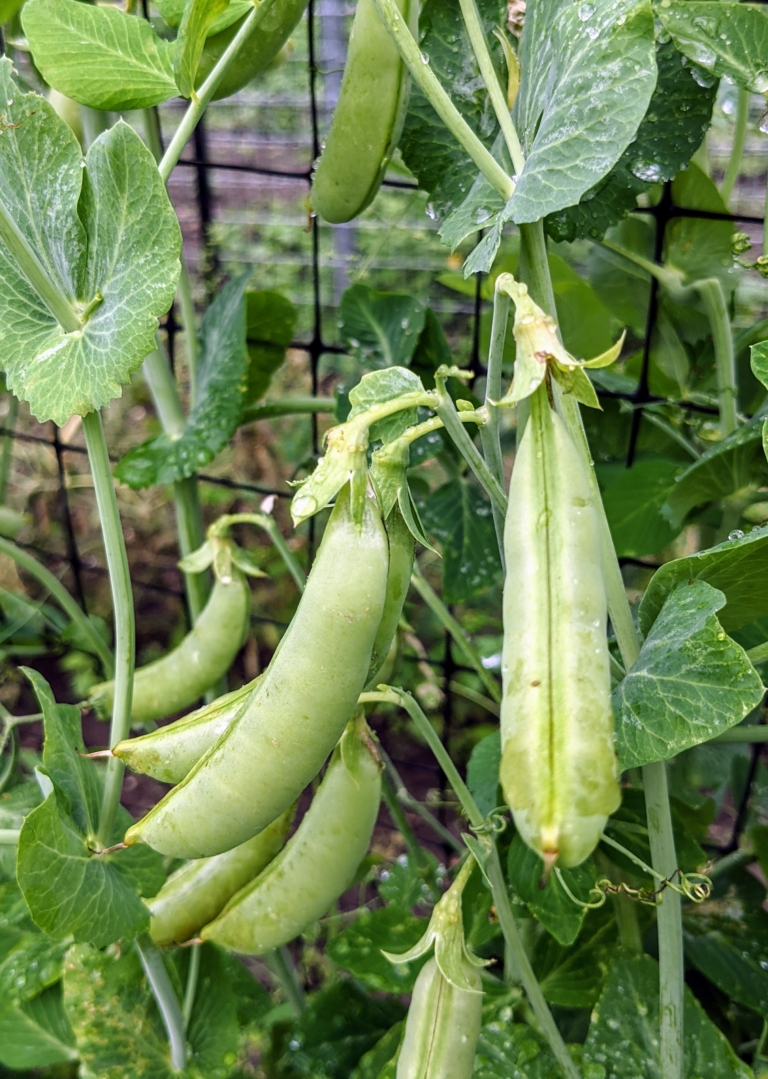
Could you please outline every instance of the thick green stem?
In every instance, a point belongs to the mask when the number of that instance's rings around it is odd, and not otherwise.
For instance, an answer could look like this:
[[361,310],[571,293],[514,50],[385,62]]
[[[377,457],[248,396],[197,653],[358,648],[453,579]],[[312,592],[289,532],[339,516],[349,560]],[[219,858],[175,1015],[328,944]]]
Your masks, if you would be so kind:
[[174,1071],[181,1072],[186,1068],[187,1053],[184,1018],[161,954],[148,935],[143,934],[134,942],[145,973],[157,1005],[167,1036],[171,1053],[171,1066]]
[[752,648],[747,651],[747,656],[753,664],[764,662],[768,659],[768,642],[763,642],[763,643]]
[[486,88],[508,149],[515,173],[518,177],[522,173],[525,163],[523,152],[516,129],[511,117],[505,93],[502,89],[491,57],[480,17],[475,0],[459,0],[466,29]]
[[481,656],[468,636],[423,575],[417,562],[414,566],[411,582],[413,586],[453,639],[477,674],[493,700],[498,704],[501,700],[501,689],[495,678],[483,665]]
[[7,431],[2,440],[2,456],[0,460],[0,505],[5,503],[13,456],[14,441],[13,434],[18,415],[19,401],[13,394],[8,394],[9,400],[5,423]]
[[375,6],[413,78],[450,132],[463,148],[494,189],[507,201],[514,193],[514,182],[493,157],[482,142],[466,122],[437,78],[393,0],[373,0]]
[[737,108],[732,145],[728,164],[720,191],[723,200],[727,205],[730,201],[733,190],[740,174],[748,124],[749,114],[750,94],[748,90],[739,89],[737,100]]
[[[483,869],[492,892],[494,903],[508,950],[513,958],[522,984],[537,1020],[565,1076],[569,1079],[579,1079],[579,1074],[553,1018],[531,966],[517,927],[511,907],[496,845],[489,835],[482,833],[481,845],[487,857]],[[473,829],[482,831],[484,819],[471,794],[429,720],[414,698],[401,689],[381,686],[379,692],[361,694],[360,702],[373,701],[396,704],[407,712],[419,733],[428,744],[460,802],[464,813]]]
[[186,980],[182,1010],[184,1028],[185,1032],[189,1027],[194,1006],[199,978],[202,945],[198,944],[190,945],[189,963]]
[[502,486],[478,450],[464,427],[454,404],[445,387],[445,383],[437,376],[436,380],[439,398],[437,404],[432,406],[443,423],[445,429],[477,478],[502,516],[506,514],[507,499]]
[[88,642],[95,655],[99,658],[105,675],[111,679],[114,674],[114,661],[111,651],[98,633],[93,624],[54,574],[41,564],[31,555],[9,540],[0,537],[0,552],[11,558],[21,567],[37,579],[56,601]]
[[335,412],[336,402],[334,398],[316,397],[289,397],[249,405],[244,410],[242,423],[246,423],[268,418],[298,414],[331,413]]
[[730,321],[723,289],[718,278],[710,278],[696,283],[696,287],[705,306],[713,338],[722,437],[726,437],[736,431],[738,423],[736,407],[737,401],[737,384],[734,352]]
[[264,954],[263,960],[277,980],[288,1002],[297,1016],[306,1008],[306,999],[303,987],[300,983],[293,963],[290,954],[285,946]]
[[[110,748],[128,736],[130,729],[132,686],[135,661],[135,620],[129,566],[100,412],[90,412],[82,420],[102,531],[113,604],[115,655],[114,697],[109,740]],[[107,765],[98,834],[102,848],[113,843],[113,831],[121,793],[124,765],[118,758],[111,758]]]
[[737,743],[756,744],[760,744],[768,742],[768,726],[762,725],[750,725],[748,726],[738,726],[725,731],[711,740],[712,743],[725,743],[732,744]]
[[[487,369],[485,403],[487,422],[480,429],[480,438],[484,456],[489,468],[503,489],[504,485],[504,471],[500,437],[500,418],[499,409],[495,403],[500,400],[503,394],[502,381],[502,366],[511,300],[508,294],[497,289],[494,293],[494,304]],[[493,517],[502,564],[504,566],[504,515],[497,504],[493,501],[492,506]]]

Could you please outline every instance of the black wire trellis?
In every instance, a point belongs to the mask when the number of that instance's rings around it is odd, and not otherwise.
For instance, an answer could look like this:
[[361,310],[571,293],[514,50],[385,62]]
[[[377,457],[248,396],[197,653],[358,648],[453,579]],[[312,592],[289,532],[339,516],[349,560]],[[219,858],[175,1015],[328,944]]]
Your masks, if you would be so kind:
[[[205,121],[200,122],[178,167],[194,170],[196,211],[202,244],[202,270],[209,297],[219,264],[219,254],[212,233],[216,212],[216,198],[209,179],[212,172],[219,170],[305,183],[309,193],[313,164],[320,152],[317,38],[318,0],[309,0],[307,15],[308,64],[307,74],[311,153],[304,168],[284,169],[210,159]],[[57,496],[66,554],[54,554],[32,545],[23,545],[44,561],[54,560],[71,571],[75,594],[82,608],[87,611],[87,594],[83,581],[84,573],[106,574],[105,568],[81,557],[66,483],[65,454],[85,454],[85,448],[61,442],[59,430],[53,423],[50,439],[0,426],[0,437],[50,446],[54,451],[58,476]],[[717,409],[686,400],[671,402],[650,393],[651,347],[658,315],[659,283],[651,278],[640,374],[633,392],[608,391],[597,387],[598,397],[626,401],[632,409],[625,467],[633,467],[645,407],[664,401],[694,412],[717,415]],[[325,355],[345,351],[324,339],[320,265],[320,231],[317,219],[311,219],[312,331],[310,339],[293,341],[291,347],[308,355],[312,395],[318,394],[320,360]],[[676,218],[695,218],[763,226],[763,218],[754,215],[722,213],[688,208],[674,204],[671,183],[667,182],[656,205],[638,208],[635,212],[652,217],[654,228],[654,261],[662,262],[668,224]],[[429,662],[442,670],[445,693],[444,735],[450,739],[453,711],[452,695],[449,684],[455,673],[470,670],[454,660],[450,638],[446,635],[443,657]],[[476,378],[486,371],[480,355],[480,324],[483,311],[482,278],[476,274],[471,323],[471,350],[468,366]],[[200,483],[251,495],[291,497],[290,490],[198,473]],[[733,834],[725,851],[734,849],[746,820],[749,797],[760,754],[756,747],[752,753],[745,791],[738,808]],[[180,329],[173,306],[163,323],[172,364],[175,353],[175,339]],[[151,582],[135,582],[136,587],[183,598],[183,590]],[[309,417],[313,453],[319,453],[318,417],[313,413]],[[417,191],[413,182],[386,179],[386,188]],[[621,559],[622,563],[653,569],[653,564],[635,559]],[[282,628],[284,624],[261,614],[254,620]],[[310,550],[314,545],[314,528],[310,529]],[[0,29],[0,57],[5,51]]]

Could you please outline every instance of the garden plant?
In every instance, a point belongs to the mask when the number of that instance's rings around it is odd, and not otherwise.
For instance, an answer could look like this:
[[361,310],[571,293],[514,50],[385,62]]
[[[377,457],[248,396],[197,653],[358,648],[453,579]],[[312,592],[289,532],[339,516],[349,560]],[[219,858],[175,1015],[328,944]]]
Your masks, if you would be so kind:
[[[168,183],[207,108],[285,61],[302,20],[323,18],[307,0],[155,0],[156,6],[55,0],[0,0],[0,361],[10,408],[63,429],[80,417],[112,596],[108,620],[92,617],[30,549],[12,505],[0,507],[0,552],[20,587],[0,590],[3,669],[34,693],[35,713],[2,710],[0,773],[0,1075],[313,1079],[739,1079],[768,1075],[768,782],[763,678],[768,652],[768,322],[738,308],[735,290],[746,281],[758,296],[768,273],[768,238],[757,253],[730,210],[752,105],[768,91],[768,9],[729,0],[362,0],[350,5],[349,49],[340,92],[306,205],[308,229],[350,223],[374,205],[386,176],[419,189],[453,264],[442,285],[478,303],[476,364],[459,363],[454,333],[406,282],[395,292],[354,283],[340,300],[338,350],[354,373],[329,396],[268,396],[294,333],[294,304],[248,272],[227,276],[197,309]],[[190,629],[137,665],[135,607],[120,503],[131,492],[156,489],[173,505]],[[323,426],[319,453],[291,460],[290,527],[270,501],[209,516],[196,475],[223,454],[244,426],[302,414]],[[263,669],[239,678],[237,665],[268,570],[289,596],[290,616]],[[120,456],[108,445],[103,415],[143,378],[159,428]],[[409,789],[388,750],[395,736],[442,772],[437,797]],[[720,183],[706,151],[718,92],[734,103],[733,150]],[[167,785],[138,820],[122,804],[127,770]],[[67,686],[45,649],[53,638],[87,673]],[[165,335],[172,306],[184,322],[184,362],[173,363]],[[177,129],[164,147],[156,108],[183,98]],[[446,722],[447,689],[463,704],[458,731]],[[451,686],[440,685],[440,633],[447,639]],[[387,848],[376,829],[386,813],[398,832]],[[21,737],[39,728],[40,752]]]

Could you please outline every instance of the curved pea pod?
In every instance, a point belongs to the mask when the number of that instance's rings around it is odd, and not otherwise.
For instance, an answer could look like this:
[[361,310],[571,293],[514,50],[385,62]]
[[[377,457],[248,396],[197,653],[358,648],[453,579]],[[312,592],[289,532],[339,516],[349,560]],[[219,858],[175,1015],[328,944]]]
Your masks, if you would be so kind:
[[[195,625],[178,646],[160,659],[136,670],[134,678],[131,717],[132,724],[138,725],[159,719],[190,707],[228,671],[244,642],[248,631],[251,600],[251,593],[244,575],[234,567],[227,581],[217,579],[204,609]],[[110,681],[95,686],[90,690],[89,701],[101,715],[110,714],[113,701],[114,683]]]
[[121,741],[112,749],[112,755],[122,760],[131,770],[170,784],[179,784],[217,740],[233,723],[243,703],[263,679],[263,675],[233,692],[226,694],[186,716],[146,734]]
[[231,898],[264,870],[283,846],[293,813],[293,806],[256,836],[227,852],[211,857],[188,862],[170,876],[159,893],[146,902],[151,914],[150,935],[157,944],[166,945],[187,941],[209,922],[216,918]]
[[417,977],[407,1018],[404,1037],[397,1062],[396,1079],[471,1079],[477,1042],[481,1028],[483,997],[479,972],[468,964],[467,976],[475,986],[472,991],[458,988],[446,979],[433,956],[424,966]]
[[199,858],[228,850],[259,832],[284,811],[315,776],[340,737],[368,677],[372,649],[384,605],[388,566],[387,540],[374,497],[366,496],[359,531],[352,519],[348,484],[339,493],[300,603],[260,686],[247,698],[238,717],[187,777],[126,833],[125,843],[146,842],[162,853],[178,857]]
[[[315,211],[328,222],[337,223],[349,221],[363,211],[371,202],[378,191],[389,161],[400,137],[410,90],[410,77],[388,32],[378,15],[372,0],[358,0],[352,27],[342,85],[324,150],[317,166],[312,185],[311,203]],[[418,0],[397,0],[397,5],[413,32],[417,34],[418,20]]]
[[606,632],[607,606],[601,567],[599,522],[587,478],[577,451],[559,416],[550,408],[544,385],[531,398],[531,412],[513,468],[504,538],[507,569],[504,590],[503,698],[501,708],[502,763],[501,783],[521,836],[551,866],[556,860],[566,868],[580,864],[596,846],[608,817],[620,804]]
[[[308,4],[308,0],[277,0],[272,10],[268,12],[243,45],[238,55],[225,73],[212,99],[217,100],[230,96],[246,86],[251,80],[264,71],[277,59],[300,20]],[[247,16],[245,15],[234,24],[207,38],[199,64],[195,85],[199,88],[233,40]]]
[[381,621],[374,641],[369,682],[375,686],[388,657],[399,623],[409,586],[414,560],[414,539],[397,505],[391,509],[385,523],[389,550],[389,564],[385,602]]
[[296,832],[282,851],[261,875],[234,897],[216,920],[202,930],[201,937],[241,953],[258,955],[287,943],[328,910],[334,902],[349,886],[368,848],[378,812],[381,793],[380,767],[364,719],[350,721],[309,808]]

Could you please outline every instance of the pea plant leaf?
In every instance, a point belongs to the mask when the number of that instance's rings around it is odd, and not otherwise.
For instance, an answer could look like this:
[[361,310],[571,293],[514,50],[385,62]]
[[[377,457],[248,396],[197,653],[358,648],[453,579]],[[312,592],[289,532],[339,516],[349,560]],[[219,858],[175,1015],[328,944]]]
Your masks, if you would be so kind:
[[617,557],[639,557],[656,553],[673,541],[679,530],[673,527],[663,510],[680,468],[680,462],[654,456],[637,460],[629,470],[622,465],[604,466],[598,470],[599,477],[607,480],[602,498],[617,553]]
[[425,501],[418,506],[425,529],[442,544],[443,596],[447,603],[463,603],[476,596],[500,579],[501,571],[497,542],[490,503],[471,481],[461,477],[449,481],[431,493]]
[[582,196],[613,169],[636,133],[651,100],[657,76],[651,7],[645,0],[596,0],[579,4],[555,0],[536,0],[528,5],[520,46],[521,86],[514,113],[527,159],[510,202],[515,223],[530,222],[577,203]]
[[768,1019],[768,973],[764,966],[768,935],[765,911],[758,909],[745,918],[736,919],[725,913],[721,916],[692,915],[686,919],[684,942],[686,956],[700,972],[730,998]]
[[245,293],[246,305],[246,338],[249,361],[246,400],[249,404],[262,398],[268,390],[272,376],[284,361],[286,350],[292,342],[298,314],[297,308],[288,298],[277,292],[266,290],[250,290]]
[[[209,36],[217,34],[235,23],[250,11],[252,7],[252,0],[232,0],[214,20],[208,31]],[[164,22],[173,29],[179,29],[185,10],[185,0],[159,0],[156,6]]]
[[[239,1048],[238,1002],[236,994],[242,985],[245,1004],[253,1006],[253,998],[257,996],[259,986],[250,975],[222,950],[211,944],[202,945],[198,985],[187,1031],[190,1071],[201,1076],[230,1076],[231,1063]],[[189,948],[185,957],[177,950],[175,957],[181,985],[186,984],[189,970]],[[235,982],[240,969],[247,980]],[[251,992],[249,981],[254,983],[255,992]]]
[[488,735],[477,743],[471,753],[467,768],[467,785],[481,813],[486,816],[495,808],[503,803],[499,796],[499,778],[501,755],[501,745],[499,732],[497,731]]
[[227,284],[206,311],[201,324],[201,348],[198,360],[195,394],[185,426],[177,437],[164,433],[130,450],[115,467],[115,476],[135,489],[175,482],[187,478],[214,458],[226,444],[240,423],[245,397],[248,362],[244,294],[251,273],[250,269]]
[[178,277],[181,236],[178,223],[152,157],[136,133],[121,121],[95,141],[84,160],[71,129],[38,94],[22,93],[12,79],[10,60],[0,60],[0,94],[6,101],[5,132],[0,142],[0,180],[5,206],[60,294],[83,321],[82,330],[66,333],[24,277],[6,246],[0,241],[0,340],[7,385],[16,396],[27,401],[36,418],[62,424],[73,414],[82,415],[107,403],[152,349],[159,318],[171,305]]
[[536,942],[532,960],[532,964],[543,993],[550,1004],[574,1008],[592,1007],[596,1003],[610,963],[615,953],[617,930],[615,919],[610,915],[610,907],[587,912],[578,940],[573,946],[563,946],[550,934],[541,934]]
[[[510,887],[554,938],[562,945],[571,945],[577,938],[586,914],[585,908],[576,904],[568,895],[556,874],[551,875],[545,887],[541,885],[544,872],[544,861],[524,841],[519,834],[514,837],[509,849],[507,870]],[[597,876],[595,867],[591,859],[576,868],[560,870],[571,893],[584,903],[590,902],[590,889],[595,886]]]
[[426,961],[426,957],[409,963],[394,964],[384,956],[383,950],[396,954],[406,952],[417,943],[425,931],[427,923],[424,918],[416,918],[401,906],[390,905],[373,911],[366,910],[328,944],[328,953],[335,962],[372,990],[398,995],[411,992],[418,972]]
[[425,310],[418,298],[410,294],[380,292],[359,282],[347,289],[342,296],[339,312],[339,328],[342,339],[360,364],[369,367],[408,366],[425,323]]
[[23,9],[22,22],[36,64],[48,84],[79,103],[98,109],[119,111],[152,107],[178,94],[173,67],[174,44],[162,40],[146,20],[130,15],[114,6],[83,5],[76,0],[28,0]]
[[[681,271],[686,282],[693,282],[708,277],[718,277],[728,297],[737,285],[738,266],[734,263],[732,248],[734,226],[731,220],[710,220],[692,215],[675,217],[669,224],[666,236],[666,262]],[[672,186],[672,198],[677,207],[726,215],[728,209],[719,191],[709,176],[694,163],[689,168],[675,177]],[[678,316],[683,313],[679,308],[675,311]]]
[[724,593],[727,603],[718,616],[720,623],[728,633],[762,617],[768,609],[768,528],[763,527],[693,555],[666,563],[654,574],[641,602],[638,614],[639,628],[644,635],[648,634],[669,595],[680,583],[702,580]]
[[173,61],[173,69],[179,92],[183,97],[191,97],[194,87],[199,63],[207,37],[215,20],[228,9],[229,0],[187,0],[179,27]]
[[501,1021],[493,1020],[481,1028],[473,1072],[473,1079],[548,1079],[558,1073],[558,1066],[548,1046],[530,1025],[510,1022],[505,1017]]
[[0,1063],[4,1068],[25,1072],[29,1070],[70,1063],[79,1059],[74,1037],[62,1005],[60,986],[55,984],[25,1004],[17,1007],[5,999],[0,1006]]
[[[422,391],[423,386],[418,375],[404,367],[394,366],[365,374],[349,394],[349,401],[352,407],[347,418],[352,419],[374,405],[386,403],[406,393]],[[380,440],[386,443],[398,437],[410,426],[416,423],[418,416],[416,408],[409,408],[377,421],[370,427],[370,437],[372,441]]]
[[[654,1079],[661,1074],[658,1033],[659,1025],[659,971],[657,962],[648,955],[619,956],[613,962],[599,1000],[593,1012],[589,1032],[584,1048],[584,1062],[601,1068],[606,1079]],[[684,1013],[684,1041],[685,1079],[750,1079],[751,1071],[736,1055],[725,1037],[710,1019],[689,989],[685,988]]]
[[647,111],[633,139],[609,173],[583,195],[578,204],[547,216],[544,229],[557,241],[572,241],[577,238],[601,239],[607,230],[635,207],[638,195],[647,190],[651,184],[672,180],[688,162],[700,144],[710,121],[717,88],[715,84],[704,86],[671,42],[656,45],[658,77]]
[[695,0],[690,3],[677,0],[662,0],[657,9],[658,16],[664,28],[671,36],[676,47],[693,62],[717,77],[726,76],[743,88],[763,95],[768,89],[768,16],[759,6],[728,2],[720,3]]
[[702,580],[679,584],[668,596],[643,645],[638,660],[613,692],[618,755],[623,769],[672,758],[685,749],[708,740],[742,720],[763,699],[763,683],[741,647],[727,636],[715,614],[725,606],[726,595]]

